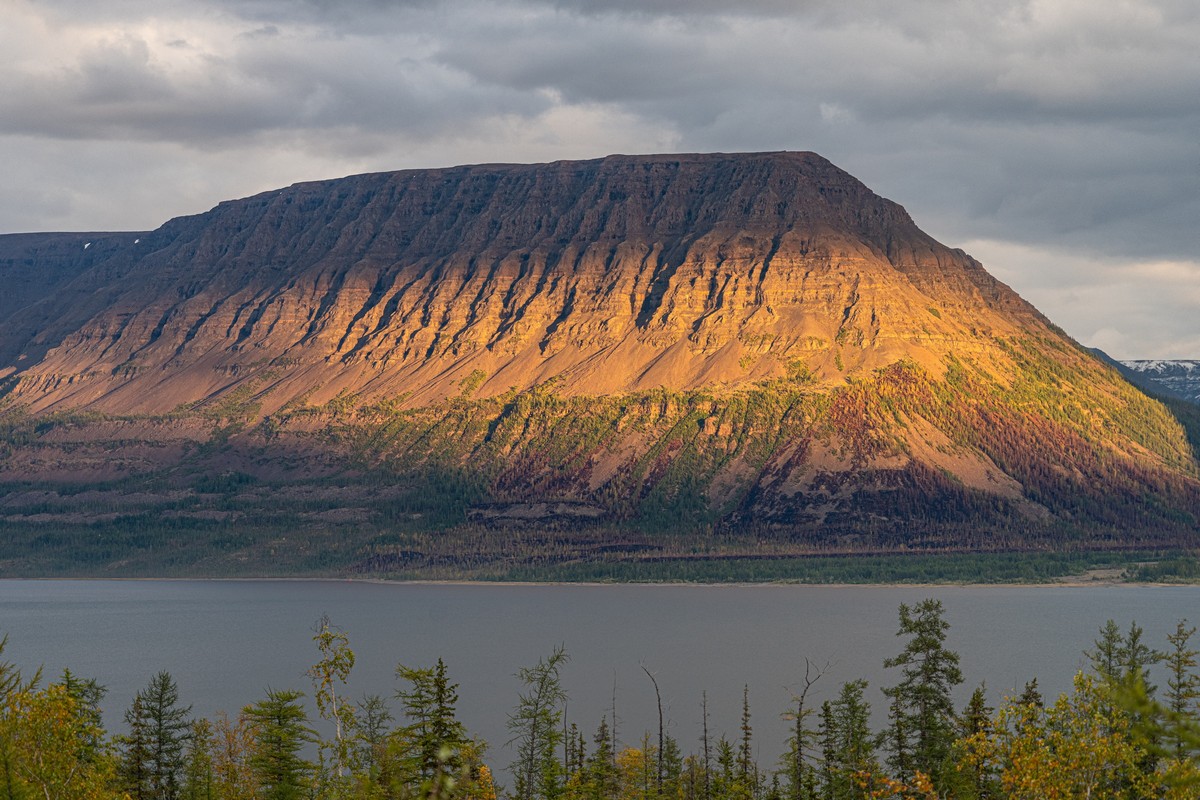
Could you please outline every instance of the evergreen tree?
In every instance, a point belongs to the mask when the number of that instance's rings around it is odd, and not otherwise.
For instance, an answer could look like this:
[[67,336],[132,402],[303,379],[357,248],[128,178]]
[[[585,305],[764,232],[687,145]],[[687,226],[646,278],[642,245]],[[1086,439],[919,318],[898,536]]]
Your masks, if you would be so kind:
[[561,768],[557,757],[558,747],[562,734],[560,728],[562,713],[561,708],[567,697],[561,685],[560,674],[561,668],[569,659],[564,649],[559,647],[533,667],[519,669],[517,676],[526,689],[520,694],[517,709],[509,716],[508,727],[513,736],[509,743],[517,745],[517,759],[511,767],[515,782],[515,800],[552,800],[558,795],[561,784]]
[[750,796],[746,786],[739,780],[740,768],[738,762],[738,757],[734,747],[723,734],[718,740],[716,746],[716,767],[715,774],[712,784],[712,795],[715,800],[747,800]]
[[1090,662],[1092,670],[1102,683],[1114,683],[1118,681],[1122,673],[1122,651],[1124,647],[1124,639],[1115,620],[1109,619],[1101,629],[1099,638],[1094,641],[1094,649],[1085,653]]
[[874,753],[874,745],[869,726],[870,707],[864,696],[866,681],[856,680],[845,683],[836,699],[822,703],[819,734],[822,751],[822,783],[819,796],[825,800],[853,800],[868,796],[863,780],[864,776],[872,776],[877,770]]
[[150,721],[146,710],[143,692],[138,692],[123,716],[129,732],[118,739],[120,754],[118,774],[123,789],[132,800],[149,800],[154,797],[150,787],[150,763],[153,756],[150,741]]
[[1149,667],[1162,660],[1162,654],[1147,645],[1143,641],[1144,630],[1134,622],[1131,623],[1129,631],[1122,641],[1118,651],[1120,678],[1129,685],[1140,683],[1144,687],[1147,697],[1153,699],[1157,687],[1149,682]]
[[180,707],[178,689],[171,675],[163,670],[155,676],[145,692],[144,707],[150,723],[150,743],[152,756],[150,766],[150,780],[151,796],[157,800],[175,800],[179,795],[181,774],[183,767],[183,752],[191,733],[191,722],[188,718],[192,706]]
[[244,712],[250,727],[254,745],[249,763],[262,800],[298,800],[307,796],[313,765],[299,755],[304,746],[319,740],[309,725],[307,714],[301,702],[302,692],[291,690],[268,690],[266,698],[246,708]]
[[836,771],[838,762],[837,753],[838,738],[837,721],[834,711],[832,701],[826,700],[821,705],[819,715],[819,731],[818,735],[821,749],[820,790],[819,797],[823,800],[833,800],[837,779]]
[[1195,714],[1200,696],[1200,676],[1196,672],[1198,651],[1190,647],[1191,637],[1197,632],[1195,627],[1188,628],[1185,620],[1180,620],[1174,633],[1168,635],[1167,639],[1171,646],[1163,658],[1169,672],[1165,699],[1167,707],[1174,719],[1171,727],[1176,730],[1170,736],[1170,744],[1177,759],[1182,759],[1187,749],[1187,738],[1178,726],[1179,722]]
[[396,696],[409,723],[400,730],[410,749],[409,759],[417,775],[424,780],[432,779],[443,771],[451,775],[457,775],[463,767],[463,751],[470,742],[464,725],[456,718],[457,684],[450,682],[443,659],[439,659],[433,668],[410,668],[399,664],[396,671],[397,677],[409,684],[408,688],[398,691]]
[[964,738],[979,734],[986,734],[990,732],[992,715],[995,709],[987,704],[986,695],[986,684],[980,684],[973,692],[959,719],[959,735]]
[[[94,679],[81,679],[68,668],[64,670],[59,683],[76,703],[78,710],[86,722],[89,729],[99,732],[102,728],[102,717],[100,705],[108,690]],[[102,743],[98,734],[84,743],[88,753],[96,754]]]
[[[125,714],[128,733],[120,739],[121,755],[119,769],[122,785],[133,800],[175,800],[179,798],[181,773],[184,768],[184,750],[193,725],[187,718],[193,706],[179,707],[179,690],[169,672],[161,672],[150,679],[150,684],[137,693]],[[98,698],[95,686],[72,677],[75,693]],[[97,709],[83,704],[84,713],[98,718]]]
[[712,752],[708,726],[709,718],[707,704],[707,692],[702,691],[702,731],[701,742],[702,746],[701,757],[703,796],[704,800],[710,800],[714,797],[712,775]]
[[958,654],[945,648],[945,638],[949,625],[943,618],[943,609],[940,601],[928,599],[913,607],[901,603],[899,610],[900,626],[898,635],[911,637],[900,655],[885,660],[885,668],[901,668],[901,681],[883,692],[892,699],[893,724],[897,730],[891,740],[898,749],[892,752],[893,761],[903,773],[909,769],[933,777],[938,776],[946,764],[955,736],[955,714],[951,695],[952,689],[963,681]]
[[356,743],[354,760],[362,771],[369,783],[377,783],[387,737],[388,727],[393,720],[392,714],[383,698],[377,695],[367,695],[358,703],[357,722],[355,733]]
[[1039,708],[1044,708],[1044,700],[1038,688],[1038,679],[1035,677],[1028,681],[1025,685],[1021,695],[1017,700],[1018,704]]
[[615,800],[618,793],[618,780],[614,764],[610,729],[605,715],[602,719],[593,738],[594,749],[588,763],[585,795],[592,800]]
[[748,786],[754,786],[754,763],[752,745],[752,730],[750,708],[748,698],[748,685],[744,685],[742,711],[740,727],[741,738],[738,753],[738,763],[739,777],[742,783]]
[[662,766],[663,776],[660,794],[666,798],[679,798],[683,785],[683,755],[675,738],[668,733],[664,737],[662,750],[660,754],[660,762]]
[[[998,791],[995,782],[994,770],[990,765],[977,760],[972,760],[970,756],[976,749],[985,748],[993,732],[992,720],[995,709],[986,703],[986,685],[982,684],[975,689],[960,716],[958,750],[960,769],[953,778],[946,794],[966,800],[993,797]],[[1040,703],[1030,702],[1030,708],[1041,708]],[[1023,701],[1017,699],[1016,704],[1021,705]]]

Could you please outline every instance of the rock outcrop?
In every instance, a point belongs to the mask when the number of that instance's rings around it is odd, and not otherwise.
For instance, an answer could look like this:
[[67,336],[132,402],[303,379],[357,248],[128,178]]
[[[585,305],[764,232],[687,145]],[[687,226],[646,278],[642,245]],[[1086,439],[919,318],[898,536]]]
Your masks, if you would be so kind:
[[110,255],[0,326],[0,369],[20,376],[13,395],[36,410],[78,406],[117,413],[160,412],[250,383],[273,388],[266,409],[302,395],[321,402],[344,391],[379,396],[407,393],[412,407],[456,395],[461,381],[478,369],[486,376],[476,393],[483,397],[556,379],[567,395],[601,395],[663,387],[727,386],[778,376],[799,361],[824,381],[910,357],[938,371],[947,352],[980,352],[992,339],[1046,324],[1034,310],[964,253],[944,247],[917,229],[905,212],[813,153],[778,153],[738,156],[623,157],[529,166],[500,165],[368,175],[298,186],[220,205],[207,214],[172,221],[156,232],[96,242],[90,248]]

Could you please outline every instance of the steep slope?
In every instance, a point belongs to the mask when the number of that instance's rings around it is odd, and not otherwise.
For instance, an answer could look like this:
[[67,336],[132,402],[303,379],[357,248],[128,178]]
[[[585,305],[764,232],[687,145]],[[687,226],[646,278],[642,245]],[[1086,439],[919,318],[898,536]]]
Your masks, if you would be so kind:
[[[8,434],[0,476],[13,489],[2,505],[9,526],[160,524],[164,518],[231,522],[248,529],[340,530],[356,537],[343,556],[369,571],[389,570],[396,560],[460,558],[421,530],[479,531],[513,523],[526,530],[593,530],[595,548],[631,532],[681,531],[773,542],[781,548],[1032,547],[1073,537],[1101,546],[1190,541],[1200,516],[1200,486],[1193,449],[1176,418],[1062,333],[965,253],[945,247],[919,230],[904,210],[813,153],[612,157],[541,165],[488,165],[367,175],[295,186],[222,205],[145,234],[114,235],[83,250],[78,237],[38,245],[88,257],[17,300],[0,324],[0,365]],[[470,552],[503,552],[508,532],[473,540]],[[307,487],[308,506],[279,509],[285,487]],[[79,504],[59,487],[90,484],[98,494]],[[30,242],[2,237],[0,255],[27,248]]]
[[853,368],[882,367],[905,355],[936,368],[946,352],[990,347],[989,337],[1010,335],[1030,324],[1045,327],[1034,311],[963,253],[949,250],[920,232],[904,212],[812,153],[753,156],[624,157],[533,166],[489,166],[370,175],[292,188],[222,205],[207,214],[175,221],[140,239],[141,256],[127,248],[0,330],[4,342],[23,339],[16,326],[31,314],[48,321],[21,351],[50,349],[37,365],[24,368],[14,394],[38,410],[65,407],[158,412],[231,388],[272,367],[277,404],[321,386],[313,398],[321,401],[344,391],[383,395],[412,391],[413,406],[456,394],[458,382],[477,368],[488,375],[479,393],[491,395],[558,377],[565,393],[597,395],[659,387],[690,388],[783,375],[790,360],[821,354],[809,367],[831,379]]

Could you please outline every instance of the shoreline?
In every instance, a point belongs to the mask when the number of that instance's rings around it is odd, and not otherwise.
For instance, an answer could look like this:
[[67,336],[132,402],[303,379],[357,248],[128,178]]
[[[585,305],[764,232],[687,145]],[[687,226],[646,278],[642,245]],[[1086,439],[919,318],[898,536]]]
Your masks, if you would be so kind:
[[0,577],[0,583],[23,582],[78,582],[93,581],[116,582],[185,582],[208,583],[224,582],[239,583],[261,582],[296,583],[302,582],[339,583],[398,586],[572,587],[597,588],[603,587],[720,588],[793,588],[797,587],[843,589],[853,588],[922,589],[951,588],[1028,588],[1035,589],[1054,588],[1071,589],[1095,587],[1111,588],[1124,587],[1166,588],[1197,587],[1200,583],[1130,582],[1107,578],[1088,579],[1084,576],[1068,576],[1059,581],[1023,582],[936,582],[911,583],[903,582],[806,582],[774,581],[748,582],[631,581],[510,581],[455,579],[396,579],[361,577],[295,576],[176,577],[151,576],[131,577],[80,577],[46,576],[42,577]]

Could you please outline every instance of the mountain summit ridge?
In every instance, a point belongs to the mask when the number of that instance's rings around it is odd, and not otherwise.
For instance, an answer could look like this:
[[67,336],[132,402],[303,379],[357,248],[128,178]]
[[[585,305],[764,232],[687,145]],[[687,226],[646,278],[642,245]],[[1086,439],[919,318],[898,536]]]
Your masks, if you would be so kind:
[[[737,383],[786,374],[787,362],[825,350],[814,372],[834,381],[847,369],[886,366],[901,350],[934,367],[952,341],[967,347],[978,341],[941,318],[972,313],[978,324],[1008,332],[1041,316],[965,254],[944,247],[917,229],[908,214],[814,153],[770,153],[743,155],[625,156],[541,165],[492,165],[379,173],[302,184],[220,204],[208,213],[173,220],[105,262],[113,278],[85,298],[67,285],[36,311],[58,323],[30,338],[25,348],[43,352],[42,364],[21,367],[11,321],[0,326],[0,369],[21,374],[13,393],[40,409],[63,406],[158,412],[236,387],[254,360],[298,374],[276,378],[280,404],[321,384],[318,400],[346,391],[385,394],[411,390],[413,404],[445,398],[475,369],[487,373],[480,394],[495,394],[557,377],[568,394],[592,394]],[[837,368],[831,347],[837,338],[850,342]]]
[[[0,389],[8,444],[0,456],[0,484],[19,489],[4,520],[21,531],[150,515],[278,530],[280,497],[301,486],[324,501],[287,517],[297,530],[343,530],[358,569],[451,558],[421,531],[475,532],[501,525],[595,531],[594,546],[641,531],[741,532],[784,548],[1029,547],[1070,536],[1107,545],[1193,538],[1200,513],[1195,432],[1084,349],[966,254],[921,232],[906,211],[815,153],[786,153],[609,156],[588,161],[399,171],[304,183],[221,204],[145,233],[0,236],[0,275],[37,274],[0,321]],[[100,518],[30,487],[107,481]],[[505,533],[488,543],[504,559]]]

